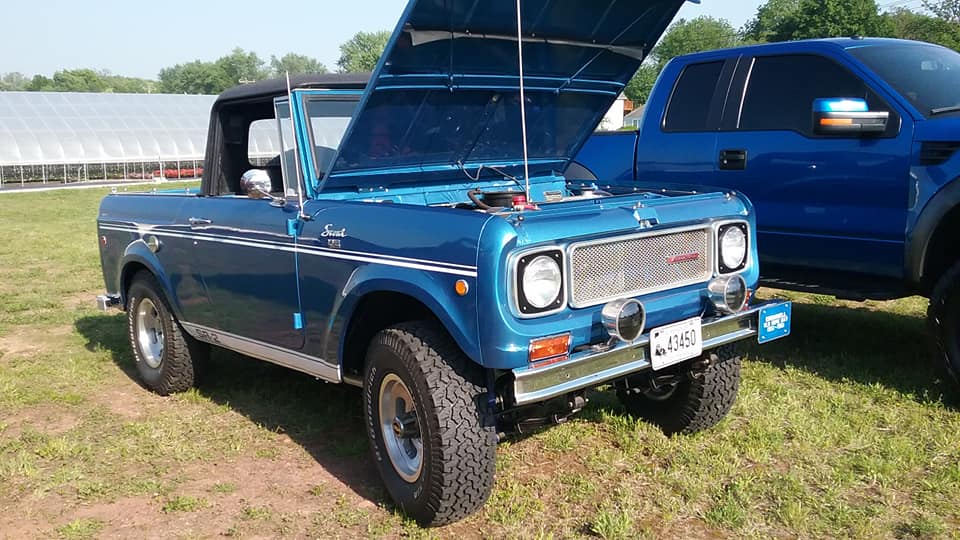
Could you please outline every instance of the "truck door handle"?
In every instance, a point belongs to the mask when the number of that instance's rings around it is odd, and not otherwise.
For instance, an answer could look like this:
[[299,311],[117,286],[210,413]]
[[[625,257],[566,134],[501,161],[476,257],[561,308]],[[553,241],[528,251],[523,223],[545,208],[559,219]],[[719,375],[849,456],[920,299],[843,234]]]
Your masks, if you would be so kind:
[[745,170],[747,165],[747,150],[724,150],[720,152],[720,170]]
[[212,221],[208,219],[191,217],[188,221],[191,227],[195,227],[212,224]]

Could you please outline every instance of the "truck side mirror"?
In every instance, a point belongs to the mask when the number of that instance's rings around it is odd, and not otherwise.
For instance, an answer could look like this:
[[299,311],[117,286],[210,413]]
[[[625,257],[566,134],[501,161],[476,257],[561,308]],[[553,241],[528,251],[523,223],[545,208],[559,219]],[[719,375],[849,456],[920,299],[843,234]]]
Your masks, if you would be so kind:
[[815,100],[813,106],[814,133],[821,135],[839,135],[860,136],[881,134],[885,132],[889,118],[889,112],[883,111],[870,111],[866,100],[858,98],[828,98]]
[[242,175],[241,180],[241,189],[250,199],[269,199],[272,206],[282,207],[286,205],[286,200],[281,197],[276,197],[271,194],[272,181],[268,173],[261,169],[251,169]]

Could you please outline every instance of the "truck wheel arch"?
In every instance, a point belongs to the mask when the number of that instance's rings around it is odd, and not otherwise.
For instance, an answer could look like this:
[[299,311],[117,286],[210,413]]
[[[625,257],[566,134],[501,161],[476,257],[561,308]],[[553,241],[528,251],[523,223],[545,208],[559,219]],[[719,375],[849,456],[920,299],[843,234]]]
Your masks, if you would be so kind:
[[172,294],[172,288],[169,280],[160,263],[142,240],[130,244],[126,250],[122,259],[120,277],[119,289],[121,296],[121,304],[125,309],[128,301],[128,291],[134,276],[141,271],[149,272],[155,278],[162,288],[163,293],[178,319],[182,319],[182,313],[176,295]]
[[960,260],[960,244],[949,239],[960,236],[960,177],[949,183],[933,197],[923,210],[909,237],[906,256],[907,275],[913,284],[919,287],[924,294],[929,294],[939,275],[946,271],[955,261]]
[[454,339],[465,355],[480,363],[476,352],[477,346],[472,341],[469,330],[456,324],[453,316],[425,290],[411,286],[411,282],[391,283],[366,283],[351,292],[353,300],[345,305],[343,311],[345,326],[339,340],[339,355],[342,371],[346,376],[362,375],[367,345],[379,331],[396,324],[417,320],[434,320]]

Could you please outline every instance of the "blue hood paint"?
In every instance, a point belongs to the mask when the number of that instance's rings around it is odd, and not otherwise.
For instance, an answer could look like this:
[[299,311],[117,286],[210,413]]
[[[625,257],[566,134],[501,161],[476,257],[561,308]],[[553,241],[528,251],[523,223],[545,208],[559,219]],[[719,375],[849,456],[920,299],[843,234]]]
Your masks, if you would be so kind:
[[[508,0],[411,0],[368,86],[323,186],[327,189],[377,189],[400,184],[438,183],[483,174],[480,165],[501,166],[507,174],[519,175],[522,155],[515,2]],[[525,0],[522,5],[525,75],[531,178],[564,170],[624,88],[685,0]]]

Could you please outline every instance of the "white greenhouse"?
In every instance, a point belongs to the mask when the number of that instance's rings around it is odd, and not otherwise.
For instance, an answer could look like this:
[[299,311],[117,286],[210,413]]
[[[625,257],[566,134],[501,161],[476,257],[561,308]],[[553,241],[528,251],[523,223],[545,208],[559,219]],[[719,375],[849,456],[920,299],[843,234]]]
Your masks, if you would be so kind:
[[[193,95],[32,92],[0,92],[0,187],[38,183],[68,183],[163,177],[183,178],[199,176],[202,172],[210,110],[216,96]],[[278,154],[276,136],[271,130],[259,129],[250,134],[251,159],[268,158]]]

